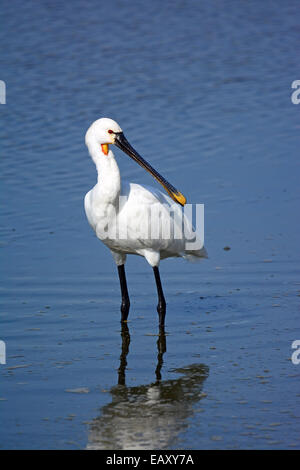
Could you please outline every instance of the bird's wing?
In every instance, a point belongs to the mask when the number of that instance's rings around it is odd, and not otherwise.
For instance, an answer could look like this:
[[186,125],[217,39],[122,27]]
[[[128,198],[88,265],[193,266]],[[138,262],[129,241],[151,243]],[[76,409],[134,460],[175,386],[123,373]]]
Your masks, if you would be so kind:
[[127,240],[122,242],[124,247],[127,246],[129,252],[130,246],[134,246],[141,250],[148,248],[156,251],[177,254],[179,257],[184,248],[184,241],[183,237],[174,238],[174,233],[176,222],[176,218],[173,214],[177,214],[177,219],[182,219],[182,208],[168,196],[157,189],[150,186],[144,186],[133,183],[125,183],[122,185],[120,210],[118,216],[119,225],[123,227],[127,226]]
[[129,204],[133,204],[137,203],[140,205],[152,205],[156,203],[165,204],[176,204],[170,197],[158,189],[151,186],[124,182],[122,185],[121,195],[128,199]]

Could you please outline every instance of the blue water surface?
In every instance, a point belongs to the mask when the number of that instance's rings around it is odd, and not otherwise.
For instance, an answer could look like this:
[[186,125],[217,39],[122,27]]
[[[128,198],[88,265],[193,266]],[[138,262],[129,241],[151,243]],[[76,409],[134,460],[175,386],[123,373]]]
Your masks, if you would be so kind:
[[[300,339],[299,322],[300,271],[299,258],[299,107],[291,102],[292,82],[300,78],[297,46],[299,39],[298,1],[183,0],[163,1],[37,1],[2,0],[1,14],[1,78],[7,85],[6,105],[0,105],[1,251],[1,320],[0,339],[6,342],[6,364],[0,364],[0,449],[67,449],[88,448],[111,449],[261,449],[300,448],[299,391],[300,366],[291,362],[293,340]],[[197,265],[178,259],[161,262],[161,275],[167,300],[166,336],[158,336],[155,285],[151,269],[144,259],[130,256],[126,266],[131,303],[128,329],[120,327],[120,293],[116,269],[108,249],[97,240],[86,220],[83,208],[83,196],[96,183],[96,172],[83,141],[86,130],[95,119],[105,116],[118,120],[132,146],[192,202],[205,204],[205,242],[210,258]],[[157,186],[151,176],[116,148],[115,152],[123,179]]]

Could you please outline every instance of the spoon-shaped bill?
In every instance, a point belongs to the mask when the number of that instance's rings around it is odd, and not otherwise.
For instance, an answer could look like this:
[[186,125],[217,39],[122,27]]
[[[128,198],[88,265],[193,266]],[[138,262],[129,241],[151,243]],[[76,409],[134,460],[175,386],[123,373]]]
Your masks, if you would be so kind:
[[130,144],[122,132],[115,134],[115,145],[128,155],[151,174],[165,189],[172,199],[176,202],[183,206],[186,202],[186,199],[182,193],[181,193],[153,168],[147,161],[142,158]]

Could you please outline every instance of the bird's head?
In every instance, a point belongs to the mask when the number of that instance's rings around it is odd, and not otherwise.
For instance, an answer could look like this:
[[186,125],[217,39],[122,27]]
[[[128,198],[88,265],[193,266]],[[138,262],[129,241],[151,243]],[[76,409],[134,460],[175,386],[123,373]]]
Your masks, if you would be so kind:
[[96,145],[100,146],[103,154],[108,156],[109,150],[109,145],[114,144],[118,147],[152,175],[165,189],[173,200],[183,206],[187,202],[184,196],[152,167],[147,161],[142,158],[130,144],[124,135],[122,130],[118,123],[111,119],[107,118],[102,118],[97,120],[91,125],[86,134],[85,139],[86,144],[89,148],[96,143]]
[[109,149],[109,144],[115,144],[116,136],[122,132],[122,130],[118,124],[114,120],[107,118],[101,118],[92,123],[92,124],[88,130],[85,138],[86,144],[88,147],[90,142],[96,142],[101,148],[103,153],[107,156]]

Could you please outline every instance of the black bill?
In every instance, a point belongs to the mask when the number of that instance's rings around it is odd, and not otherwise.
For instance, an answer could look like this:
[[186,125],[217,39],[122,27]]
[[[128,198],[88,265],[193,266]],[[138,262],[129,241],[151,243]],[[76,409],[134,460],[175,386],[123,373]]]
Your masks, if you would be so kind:
[[186,202],[186,198],[173,186],[163,177],[146,161],[140,156],[130,144],[127,140],[122,131],[115,134],[115,145],[127,154],[141,166],[147,170],[165,189],[172,199],[176,202],[183,206]]

